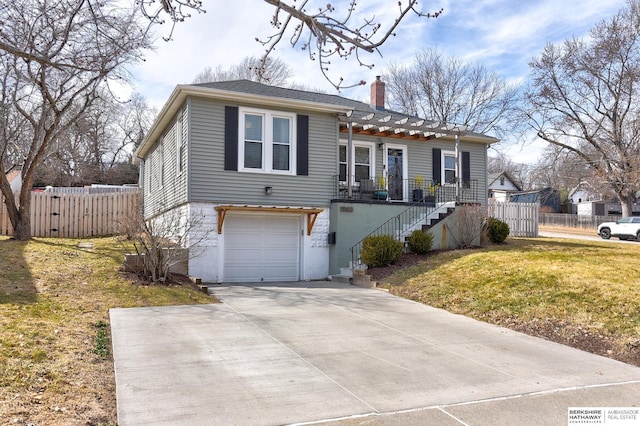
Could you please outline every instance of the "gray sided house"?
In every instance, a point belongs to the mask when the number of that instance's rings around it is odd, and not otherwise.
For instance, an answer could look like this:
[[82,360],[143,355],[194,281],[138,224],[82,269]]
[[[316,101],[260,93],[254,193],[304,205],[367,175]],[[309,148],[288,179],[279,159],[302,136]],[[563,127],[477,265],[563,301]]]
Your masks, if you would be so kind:
[[550,187],[544,188],[535,190],[516,193],[511,193],[509,201],[523,203],[538,203],[540,206],[541,212],[546,213],[560,213],[562,209],[560,192]]
[[181,223],[198,218],[202,221],[199,231],[208,233],[195,256],[189,260],[188,273],[208,282],[238,282],[291,281],[325,279],[352,265],[352,248],[370,233],[390,219],[405,218],[404,232],[425,222],[427,217],[463,201],[487,204],[487,147],[498,140],[457,127],[390,111],[384,108],[384,83],[378,78],[372,85],[372,105],[338,96],[269,86],[245,80],[177,86],[164,106],[136,154],[141,161],[141,185],[144,190],[144,213],[146,218],[180,218]]

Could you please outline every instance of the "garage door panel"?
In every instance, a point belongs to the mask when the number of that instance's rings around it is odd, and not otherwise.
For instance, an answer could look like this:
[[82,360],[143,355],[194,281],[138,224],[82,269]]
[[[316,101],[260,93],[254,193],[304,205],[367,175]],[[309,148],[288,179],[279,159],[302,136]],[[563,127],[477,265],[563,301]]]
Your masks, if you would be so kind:
[[255,277],[261,275],[261,268],[255,267],[251,268],[241,265],[234,266],[226,265],[225,268],[225,273],[232,277],[228,282],[249,282],[260,281],[255,279]]
[[264,273],[268,278],[263,279],[265,282],[282,281],[297,281],[297,268],[287,268],[289,269],[270,267],[264,267]]
[[224,227],[224,251],[225,255],[224,281],[233,282],[278,281],[295,281],[299,279],[300,238],[300,216],[268,215],[247,215],[239,214],[227,216]]
[[275,217],[266,217],[266,216],[262,219],[269,222],[270,230],[275,231],[286,232],[290,232],[291,230],[292,219],[297,222],[299,218],[294,218],[290,216]]
[[269,250],[263,253],[263,257],[265,266],[269,266],[270,264],[275,265],[283,266],[284,265],[292,265],[292,259],[296,257],[297,253],[295,250],[285,249],[287,250],[281,249],[279,250]]
[[263,250],[258,248],[233,248],[231,249],[227,248],[225,258],[225,262],[241,262],[246,261],[247,258],[258,258],[262,256]]

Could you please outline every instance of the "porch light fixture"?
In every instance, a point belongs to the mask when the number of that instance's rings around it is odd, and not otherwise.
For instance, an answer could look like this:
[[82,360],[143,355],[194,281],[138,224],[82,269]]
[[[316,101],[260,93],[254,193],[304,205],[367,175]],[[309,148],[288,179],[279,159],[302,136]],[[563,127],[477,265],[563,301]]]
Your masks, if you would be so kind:
[[265,193],[266,195],[270,195],[272,194],[272,190],[273,190],[272,186],[267,186],[263,189],[265,189]]

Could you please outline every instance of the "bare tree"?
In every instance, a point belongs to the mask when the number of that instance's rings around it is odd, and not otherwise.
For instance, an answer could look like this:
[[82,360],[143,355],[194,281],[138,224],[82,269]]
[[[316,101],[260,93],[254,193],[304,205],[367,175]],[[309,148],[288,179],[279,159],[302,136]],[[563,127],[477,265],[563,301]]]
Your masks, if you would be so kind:
[[590,169],[598,180],[607,183],[621,203],[623,215],[630,215],[640,187],[640,33],[640,0],[629,0],[626,6],[613,17],[602,21],[593,27],[587,39],[570,39],[559,45],[548,44],[538,58],[531,62],[531,85],[526,94],[527,106],[526,113],[530,125],[540,138],[575,155]]
[[201,0],[135,0],[135,4],[139,7],[143,15],[153,24],[164,24],[167,17],[171,23],[171,29],[168,35],[164,37],[166,41],[170,40],[176,23],[183,22],[190,17],[192,12],[201,13],[207,12],[203,7]]
[[178,209],[147,220],[143,219],[143,210],[141,204],[132,210],[126,219],[118,224],[121,237],[120,241],[127,249],[132,245],[136,256],[129,256],[129,263],[125,258],[125,269],[138,274],[142,279],[157,283],[169,283],[173,268],[203,254],[205,250],[205,243],[213,229],[204,215]]
[[147,103],[146,99],[140,93],[134,93],[128,101],[124,102],[120,102],[113,100],[107,105],[109,108],[109,122],[105,123],[108,130],[109,138],[103,142],[106,144],[106,152],[103,158],[105,165],[105,171],[109,170],[119,163],[130,161],[132,154],[142,141],[147,132],[150,128],[156,113],[155,109],[150,107]]
[[531,177],[531,172],[532,164],[517,163],[513,161],[505,155],[499,152],[497,155],[488,158],[487,168],[487,172],[491,174],[507,172],[517,185],[524,190],[532,189],[533,183]]
[[120,102],[107,94],[98,99],[70,126],[53,141],[41,166],[37,169],[34,181],[34,186],[81,186],[95,183],[114,184],[133,183],[137,182],[137,165],[130,164],[132,153],[150,127],[153,117],[153,113],[142,96],[135,93],[128,102]]
[[261,58],[253,57],[245,57],[241,62],[226,69],[219,66],[214,69],[207,67],[195,77],[193,83],[204,83],[218,81],[245,79],[275,86],[285,86],[288,79],[293,76],[292,70],[288,65],[278,58],[270,58],[263,64]]
[[415,63],[411,66],[391,65],[384,74],[391,106],[406,113],[437,120],[443,123],[465,125],[472,131],[495,134],[500,137],[510,132],[510,119],[518,101],[519,87],[509,83],[496,72],[488,69],[479,63],[466,63],[459,59],[447,56],[436,50],[427,50],[416,55]]
[[[124,66],[139,59],[143,49],[150,46],[149,38],[131,9],[124,9],[114,0],[4,0],[0,6],[3,18],[0,24],[0,68],[3,73],[0,106],[3,117],[15,117],[19,122],[0,134],[0,189],[6,200],[6,205],[16,239],[25,240],[31,238],[30,213],[30,193],[36,171],[46,157],[52,144],[86,112],[101,94],[99,89],[112,78],[126,78]],[[14,199],[5,172],[12,158],[19,158],[23,181],[18,204]]]
[[[436,18],[442,13],[442,9],[426,13],[418,9],[418,0],[398,1],[396,14],[384,14],[382,18],[374,16],[364,16],[358,12],[356,0],[351,0],[339,10],[330,3],[319,3],[309,0],[262,0],[276,9],[270,22],[275,32],[263,38],[255,39],[266,48],[257,72],[262,73],[268,69],[268,58],[284,38],[293,48],[297,47],[307,52],[310,60],[316,61],[325,78],[337,89],[345,88],[365,84],[362,80],[345,84],[343,77],[335,79],[328,75],[331,62],[355,56],[358,64],[372,69],[373,65],[362,58],[362,52],[370,53],[379,52],[379,48],[391,37],[396,35],[396,31],[402,22],[412,15],[421,18]],[[166,17],[172,22],[171,34],[165,39],[170,39],[176,22],[182,22],[189,17],[191,12],[201,13],[205,12],[201,0],[137,0],[136,2],[152,23],[162,23]]]
[[568,197],[568,193],[581,182],[592,180],[592,173],[585,165],[578,156],[571,152],[554,145],[550,145],[544,149],[540,158],[537,163],[531,165],[530,172],[531,179],[539,188],[552,187],[560,192],[564,202]]

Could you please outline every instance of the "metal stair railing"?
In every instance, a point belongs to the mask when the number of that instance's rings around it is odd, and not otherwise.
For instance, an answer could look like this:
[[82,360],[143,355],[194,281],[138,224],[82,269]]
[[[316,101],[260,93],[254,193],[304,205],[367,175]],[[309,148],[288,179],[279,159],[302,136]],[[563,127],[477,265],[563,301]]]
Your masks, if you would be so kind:
[[390,235],[399,241],[403,241],[407,231],[413,229],[419,224],[426,221],[431,213],[435,212],[440,207],[431,207],[425,204],[411,206],[396,216],[389,219],[358,242],[351,247],[351,270],[360,264],[360,254],[364,240],[369,236]]

